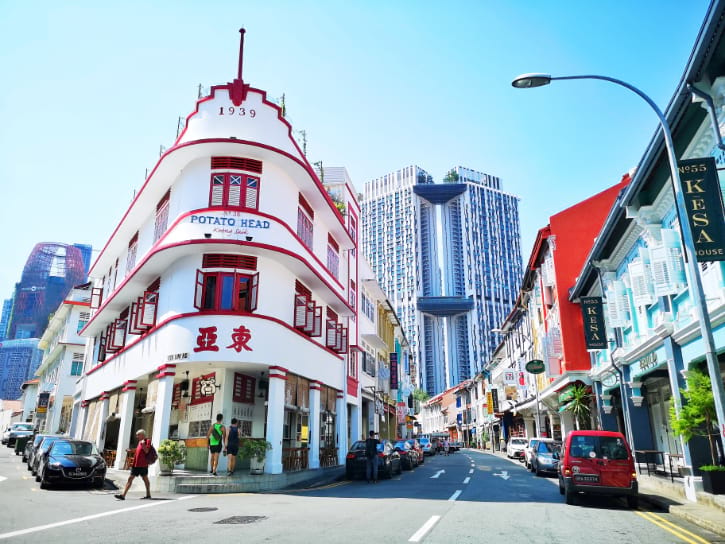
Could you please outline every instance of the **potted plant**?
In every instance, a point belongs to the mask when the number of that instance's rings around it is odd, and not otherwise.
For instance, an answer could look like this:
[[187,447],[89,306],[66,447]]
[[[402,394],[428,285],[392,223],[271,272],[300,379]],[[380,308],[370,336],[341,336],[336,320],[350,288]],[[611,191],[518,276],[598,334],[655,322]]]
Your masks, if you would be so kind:
[[272,449],[272,445],[264,439],[251,438],[247,438],[242,441],[240,448],[240,457],[250,459],[250,473],[255,474],[262,474],[264,470],[264,464],[267,451]]
[[171,475],[175,465],[185,462],[186,458],[186,450],[185,443],[181,441],[166,439],[164,439],[160,444],[157,451],[162,475]]
[[685,442],[689,442],[694,436],[704,436],[708,438],[712,464],[698,467],[702,474],[703,487],[706,492],[716,494],[725,494],[725,466],[718,465],[716,460],[717,456],[714,438],[715,432],[713,424],[716,420],[715,406],[710,377],[699,370],[694,369],[687,372],[687,389],[681,389],[684,403],[677,415],[673,398],[670,403],[670,414],[671,424],[674,434],[682,437]]

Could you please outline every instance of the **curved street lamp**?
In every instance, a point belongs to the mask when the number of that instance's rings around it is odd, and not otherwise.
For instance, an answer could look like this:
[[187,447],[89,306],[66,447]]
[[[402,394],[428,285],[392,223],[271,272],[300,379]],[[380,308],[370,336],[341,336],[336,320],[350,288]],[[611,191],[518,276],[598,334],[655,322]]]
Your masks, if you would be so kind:
[[719,430],[725,438],[725,392],[714,347],[712,330],[701,280],[697,264],[693,234],[688,217],[669,123],[662,112],[649,96],[629,83],[611,77],[598,75],[552,76],[548,74],[531,73],[518,76],[511,82],[514,88],[532,88],[547,85],[553,81],[564,80],[590,79],[607,81],[629,89],[646,101],[655,112],[660,122],[668,156],[672,183],[681,233],[686,254],[686,267],[693,304],[705,348],[705,354],[708,370],[713,388],[714,398]]

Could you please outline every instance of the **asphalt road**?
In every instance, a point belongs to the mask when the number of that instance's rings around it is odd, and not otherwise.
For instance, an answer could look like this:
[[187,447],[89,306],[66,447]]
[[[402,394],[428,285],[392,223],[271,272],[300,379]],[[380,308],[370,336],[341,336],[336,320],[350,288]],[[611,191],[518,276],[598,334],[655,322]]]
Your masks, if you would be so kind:
[[718,542],[716,536],[663,513],[650,510],[644,504],[638,511],[629,510],[623,500],[599,498],[582,500],[578,506],[565,505],[555,478],[535,477],[519,463],[488,454],[463,450],[449,456],[428,457],[424,466],[372,485],[364,481],[340,482],[322,488],[279,493],[183,496],[169,494],[150,501],[142,500],[143,483],[136,482],[126,501],[115,501],[111,486],[102,491],[70,488],[42,490],[12,451],[2,446],[0,450],[0,542],[115,543],[148,542],[228,542],[321,543],[376,542],[475,543],[485,542],[528,543],[693,543]]

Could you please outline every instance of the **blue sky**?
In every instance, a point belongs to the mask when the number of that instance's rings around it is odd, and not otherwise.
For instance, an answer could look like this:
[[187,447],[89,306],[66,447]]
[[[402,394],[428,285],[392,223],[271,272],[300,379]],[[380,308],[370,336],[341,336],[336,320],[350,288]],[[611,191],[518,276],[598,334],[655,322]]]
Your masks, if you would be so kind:
[[102,247],[158,157],[160,146],[170,146],[176,136],[177,118],[192,112],[200,83],[206,87],[231,81],[236,75],[239,27],[246,27],[244,80],[275,98],[285,93],[289,119],[296,130],[306,130],[310,162],[346,167],[359,191],[367,180],[415,163],[440,180],[449,168],[460,165],[501,177],[504,191],[520,196],[523,259],[527,259],[537,231],[548,223],[549,216],[618,182],[623,174],[635,166],[658,125],[655,115],[638,96],[604,82],[560,82],[540,89],[516,90],[509,82],[523,72],[546,72],[554,75],[601,74],[623,79],[641,88],[665,109],[686,64],[708,6],[707,0],[513,1],[289,1],[63,2],[0,0],[0,68],[3,82],[0,103],[0,182],[2,186],[0,298],[8,297],[34,244],[42,241],[77,242]]

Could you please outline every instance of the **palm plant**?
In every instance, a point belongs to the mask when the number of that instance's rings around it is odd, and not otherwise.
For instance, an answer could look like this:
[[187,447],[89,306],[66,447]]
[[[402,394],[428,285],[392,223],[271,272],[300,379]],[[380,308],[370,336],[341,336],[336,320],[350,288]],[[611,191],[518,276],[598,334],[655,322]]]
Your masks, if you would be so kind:
[[566,411],[570,412],[573,416],[575,421],[575,425],[577,430],[590,427],[590,420],[591,408],[590,404],[592,395],[589,387],[582,384],[577,384],[572,387],[570,399],[566,406]]

